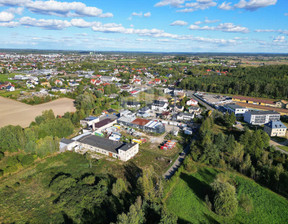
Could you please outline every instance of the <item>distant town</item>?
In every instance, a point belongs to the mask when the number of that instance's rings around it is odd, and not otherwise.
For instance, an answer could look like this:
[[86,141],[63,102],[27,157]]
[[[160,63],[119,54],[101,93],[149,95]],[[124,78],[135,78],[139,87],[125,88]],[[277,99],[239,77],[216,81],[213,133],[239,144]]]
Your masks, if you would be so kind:
[[[50,162],[49,157],[67,161],[68,166],[80,166],[84,163],[88,164],[83,175],[88,175],[89,170],[101,175],[112,173],[122,178],[125,172],[133,172],[124,180],[133,179],[127,186],[133,186],[140,183],[144,189],[151,192],[162,187],[162,180],[166,181],[166,187],[186,172],[192,174],[198,170],[214,170],[240,173],[286,197],[288,193],[284,180],[287,176],[288,140],[287,128],[288,124],[288,57],[284,55],[209,55],[133,53],[61,52],[31,52],[0,52],[0,115],[4,122],[0,130],[0,139],[5,139],[0,145],[1,158],[0,165],[0,174],[5,178],[39,162]],[[270,185],[263,172],[264,166],[272,172],[279,168],[278,186]],[[73,189],[78,183],[75,179],[67,181],[69,175],[58,173],[53,177],[49,186],[54,184],[60,174],[59,185],[63,181]],[[149,178],[154,181],[148,189],[140,170],[147,170]],[[163,196],[155,196],[155,202]],[[62,108],[58,110],[58,100]],[[7,217],[5,221],[13,220]]]

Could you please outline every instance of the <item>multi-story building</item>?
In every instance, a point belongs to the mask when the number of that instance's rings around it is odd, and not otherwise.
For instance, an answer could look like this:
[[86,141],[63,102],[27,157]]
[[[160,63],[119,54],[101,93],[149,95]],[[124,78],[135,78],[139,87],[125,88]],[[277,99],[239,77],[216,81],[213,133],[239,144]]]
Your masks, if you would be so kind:
[[267,123],[270,121],[275,121],[280,120],[280,113],[273,111],[249,111],[244,114],[244,121],[250,124],[255,125],[262,125]]
[[236,104],[228,104],[224,105],[224,107],[230,114],[233,113],[236,115],[234,116],[243,116],[245,113],[246,112],[248,111],[248,108],[243,107]]

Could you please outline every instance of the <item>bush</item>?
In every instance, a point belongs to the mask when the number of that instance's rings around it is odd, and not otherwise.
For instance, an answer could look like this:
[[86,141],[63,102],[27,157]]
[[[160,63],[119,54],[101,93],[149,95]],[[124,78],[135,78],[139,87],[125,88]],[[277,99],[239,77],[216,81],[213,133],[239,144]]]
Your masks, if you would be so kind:
[[4,170],[0,169],[0,177],[4,175]]
[[213,190],[215,194],[214,199],[214,206],[215,212],[219,215],[231,217],[235,215],[237,213],[238,207],[238,202],[236,196],[236,191],[235,187],[228,183],[226,177],[225,179],[223,174],[220,178],[218,177],[211,185]]
[[5,153],[0,151],[0,162],[4,157],[5,155],[3,154]]
[[33,163],[34,161],[34,155],[30,154],[28,155],[23,156],[21,160],[20,161],[23,166],[27,166]]
[[239,201],[239,205],[248,213],[250,213],[253,209],[253,202],[251,198],[247,195],[246,194],[242,194]]

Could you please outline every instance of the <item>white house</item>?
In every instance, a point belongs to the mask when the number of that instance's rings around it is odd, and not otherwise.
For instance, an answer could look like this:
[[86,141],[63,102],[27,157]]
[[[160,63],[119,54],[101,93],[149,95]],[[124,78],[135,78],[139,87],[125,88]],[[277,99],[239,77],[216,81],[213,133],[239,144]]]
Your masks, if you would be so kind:
[[264,131],[271,137],[275,136],[282,137],[286,136],[286,132],[287,128],[281,121],[270,121],[270,122],[264,125]]
[[194,106],[198,105],[198,101],[195,100],[191,98],[191,99],[186,102],[186,105],[189,106]]

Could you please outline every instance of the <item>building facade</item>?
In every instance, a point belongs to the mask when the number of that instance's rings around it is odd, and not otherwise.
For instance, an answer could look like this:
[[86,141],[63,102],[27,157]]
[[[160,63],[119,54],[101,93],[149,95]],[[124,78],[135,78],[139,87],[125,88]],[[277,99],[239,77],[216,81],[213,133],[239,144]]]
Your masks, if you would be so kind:
[[270,122],[264,125],[264,131],[271,137],[277,136],[280,137],[284,137],[286,136],[286,132],[287,128],[281,121],[270,121]]
[[275,121],[280,120],[280,115],[278,112],[272,111],[249,111],[244,114],[244,121],[250,124],[255,125],[263,125],[269,122],[270,121]]

